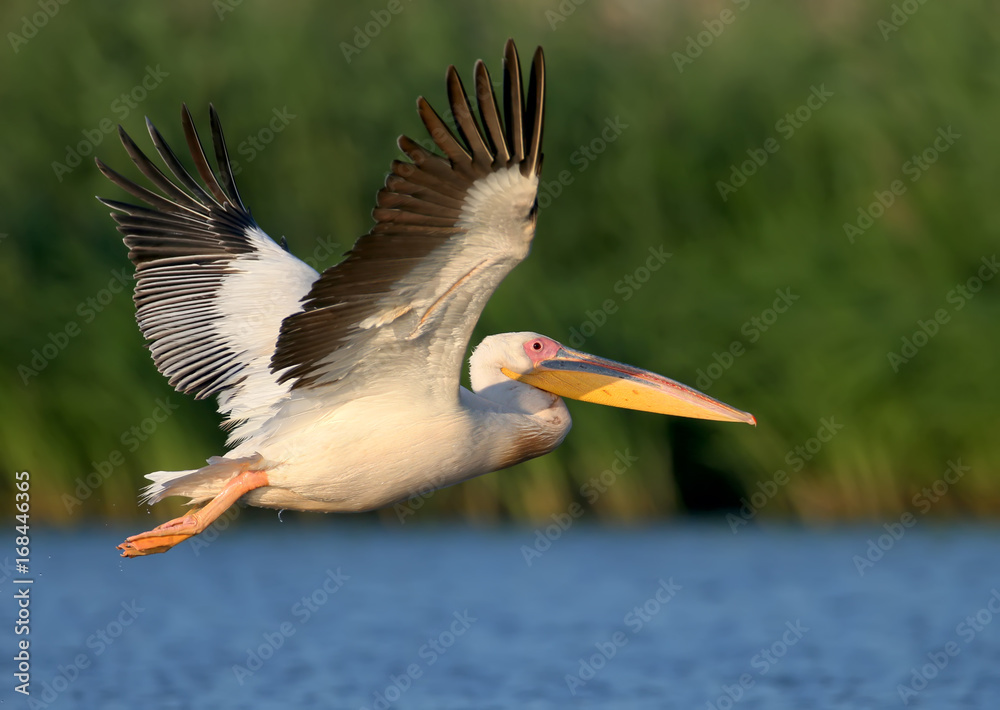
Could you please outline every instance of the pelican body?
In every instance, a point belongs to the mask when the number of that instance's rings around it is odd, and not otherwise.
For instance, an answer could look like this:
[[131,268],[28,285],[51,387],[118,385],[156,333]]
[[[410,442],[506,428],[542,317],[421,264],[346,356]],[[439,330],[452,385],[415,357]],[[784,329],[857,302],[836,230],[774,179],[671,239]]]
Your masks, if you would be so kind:
[[481,60],[474,69],[478,119],[454,66],[445,78],[457,136],[421,96],[416,108],[442,156],[403,136],[397,142],[410,161],[395,161],[375,204],[373,229],[358,240],[342,262],[320,274],[268,237],[255,223],[237,191],[218,114],[209,108],[216,167],[211,166],[186,106],[180,113],[185,139],[200,180],[196,180],[147,118],[149,136],[172,178],[145,155],[121,127],[118,131],[127,153],[155,190],[144,187],[97,161],[102,174],[148,206],[100,198],[110,208],[135,264],[137,319],[157,367],[177,390],[200,397],[216,396],[229,433],[226,454],[195,470],[150,473],[144,498],[151,503],[176,494],[200,508],[118,545],[124,557],[159,553],[200,532],[236,501],[266,507],[326,512],[354,512],[375,509],[548,453],[560,444],[572,425],[563,397],[663,414],[756,424],[752,416],[660,375],[577,351],[534,332],[507,333],[484,338],[470,358],[471,391],[458,384],[465,351],[484,304],[510,270],[528,255],[537,219],[545,86],[544,55],[536,49],[525,95],[515,44],[508,40],[504,55],[503,110],[499,109],[489,74]]

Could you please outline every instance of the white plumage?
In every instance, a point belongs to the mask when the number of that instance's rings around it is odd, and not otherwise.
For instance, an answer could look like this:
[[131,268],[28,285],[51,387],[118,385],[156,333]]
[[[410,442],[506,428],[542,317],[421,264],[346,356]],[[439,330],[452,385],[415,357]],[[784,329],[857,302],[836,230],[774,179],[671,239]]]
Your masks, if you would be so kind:
[[144,495],[150,503],[177,494],[205,507],[120,544],[126,557],[161,552],[201,530],[238,498],[255,505],[330,512],[368,510],[505,467],[552,450],[562,441],[572,423],[562,397],[686,416],[752,422],[752,417],[658,375],[579,353],[535,333],[513,333],[485,338],[471,358],[472,392],[458,386],[463,357],[473,328],[489,297],[507,274],[528,254],[535,230],[545,87],[544,59],[540,47],[535,54],[525,96],[515,46],[509,41],[505,50],[503,114],[498,107],[489,75],[481,61],[475,71],[477,118],[453,66],[445,77],[457,136],[421,97],[417,109],[443,157],[402,136],[398,143],[411,162],[395,161],[374,208],[375,225],[338,264],[319,275],[258,228],[237,191],[218,115],[210,111],[217,169],[212,169],[186,107],[181,112],[185,138],[201,182],[195,180],[148,121],[150,137],[172,176],[171,180],[120,130],[122,141],[133,162],[159,192],[142,187],[97,161],[103,174],[149,207],[108,200],[136,267],[137,319],[159,369],[178,390],[202,397],[216,395],[229,432],[229,451],[198,470],[153,473]]

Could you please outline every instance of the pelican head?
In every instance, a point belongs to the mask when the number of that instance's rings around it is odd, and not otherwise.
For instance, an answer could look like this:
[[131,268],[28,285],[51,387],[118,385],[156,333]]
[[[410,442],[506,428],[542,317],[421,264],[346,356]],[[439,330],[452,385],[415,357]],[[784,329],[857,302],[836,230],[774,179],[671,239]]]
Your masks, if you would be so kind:
[[513,383],[521,383],[557,396],[616,407],[691,418],[741,422],[757,425],[753,415],[730,406],[690,387],[655,373],[572,349],[550,338],[529,331],[488,336],[478,347],[470,363],[473,390],[484,395],[487,388],[510,390]]

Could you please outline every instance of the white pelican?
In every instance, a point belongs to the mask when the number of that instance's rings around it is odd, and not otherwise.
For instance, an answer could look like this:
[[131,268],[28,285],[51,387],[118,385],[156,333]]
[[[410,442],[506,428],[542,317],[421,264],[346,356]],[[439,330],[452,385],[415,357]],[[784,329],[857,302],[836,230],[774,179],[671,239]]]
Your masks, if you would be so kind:
[[402,135],[397,144],[412,162],[396,161],[376,199],[374,228],[355,243],[342,262],[320,274],[273,241],[256,224],[237,191],[218,115],[209,109],[218,174],[211,167],[186,106],[180,114],[186,141],[202,183],[194,180],[147,118],[152,143],[174,178],[167,177],[119,127],[125,150],[157,192],[142,187],[97,161],[101,173],[149,207],[106,199],[135,264],[137,319],[157,367],[178,391],[204,398],[215,394],[229,434],[227,454],[196,470],[151,473],[143,496],[148,503],[183,495],[200,508],[118,545],[126,557],[162,552],[201,531],[238,500],[262,507],[331,512],[367,511],[403,500],[430,486],[444,487],[548,453],[560,444],[572,424],[562,397],[665,414],[755,424],[754,417],[662,376],[572,350],[547,337],[526,332],[487,336],[469,360],[472,392],[459,385],[460,371],[473,326],[497,285],[529,252],[537,217],[545,80],[543,52],[536,49],[525,99],[516,46],[508,40],[504,58],[503,112],[498,108],[489,73],[481,60],[474,66],[478,121],[454,66],[445,74],[457,137],[421,96],[417,111],[444,158]]

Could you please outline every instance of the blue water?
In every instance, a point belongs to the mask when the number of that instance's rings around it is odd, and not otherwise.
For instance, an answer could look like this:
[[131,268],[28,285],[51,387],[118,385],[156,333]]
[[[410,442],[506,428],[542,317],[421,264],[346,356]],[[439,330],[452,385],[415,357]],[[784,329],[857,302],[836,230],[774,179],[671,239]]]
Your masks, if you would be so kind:
[[[996,528],[931,527],[930,522],[909,530],[860,575],[857,565],[881,527],[815,531],[796,527],[744,528],[734,535],[725,524],[684,524],[617,530],[576,523],[527,565],[523,547],[535,543],[534,529],[412,525],[389,529],[336,517],[308,516],[295,521],[237,525],[201,549],[185,544],[162,556],[122,561],[112,549],[125,531],[111,528],[38,535],[34,540],[31,633],[32,691],[38,707],[71,708],[721,708],[1000,708],[1000,547]],[[7,707],[29,707],[5,671],[3,694]],[[11,578],[6,577],[4,627],[13,616]],[[5,635],[4,659],[14,650],[13,636]]]

